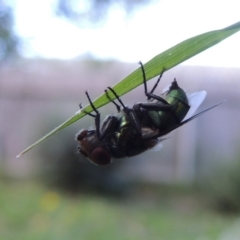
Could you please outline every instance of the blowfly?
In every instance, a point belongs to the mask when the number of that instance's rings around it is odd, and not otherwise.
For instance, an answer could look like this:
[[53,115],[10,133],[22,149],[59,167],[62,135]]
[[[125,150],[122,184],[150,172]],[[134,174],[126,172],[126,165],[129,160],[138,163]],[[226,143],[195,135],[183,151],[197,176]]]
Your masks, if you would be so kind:
[[[161,73],[156,83],[150,92],[148,91],[144,67],[140,61],[143,77],[144,91],[148,101],[144,103],[139,103],[135,104],[131,107],[125,106],[115,91],[110,86],[105,92],[110,101],[116,106],[118,113],[114,115],[108,115],[101,125],[100,122],[100,114],[92,102],[88,93],[86,95],[94,113],[86,113],[95,119],[95,130],[82,130],[77,134],[76,139],[79,143],[78,149],[81,154],[90,160],[93,164],[105,166],[111,163],[113,158],[121,158],[135,156],[149,149],[159,148],[164,136],[179,127],[194,119],[200,115],[220,104],[217,104],[195,115],[192,115],[203,101],[206,95],[206,91],[197,92],[189,95],[180,87],[175,78],[168,90],[159,96],[154,94],[154,92],[163,74]],[[109,97],[109,91],[113,94],[119,103],[117,103]]]

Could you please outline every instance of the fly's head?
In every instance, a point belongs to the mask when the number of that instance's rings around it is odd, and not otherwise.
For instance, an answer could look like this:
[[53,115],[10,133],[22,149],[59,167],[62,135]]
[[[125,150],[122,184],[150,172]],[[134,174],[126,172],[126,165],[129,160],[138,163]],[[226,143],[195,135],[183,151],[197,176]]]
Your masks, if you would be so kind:
[[77,134],[76,139],[79,143],[78,149],[81,154],[85,157],[89,159],[94,164],[103,166],[107,165],[111,163],[111,155],[102,141],[99,140],[97,135],[96,130],[87,130],[83,129]]

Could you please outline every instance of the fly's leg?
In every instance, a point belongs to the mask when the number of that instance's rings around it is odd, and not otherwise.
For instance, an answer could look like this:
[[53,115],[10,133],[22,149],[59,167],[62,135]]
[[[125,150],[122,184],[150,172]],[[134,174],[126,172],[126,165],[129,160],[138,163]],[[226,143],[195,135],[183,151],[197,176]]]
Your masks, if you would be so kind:
[[[86,114],[94,118],[95,119],[95,123],[97,135],[99,140],[102,140],[108,134],[114,131],[117,123],[117,119],[116,117],[111,115],[106,118],[103,122],[100,132],[100,114],[95,107],[92,102],[88,93],[86,91],[86,94],[90,103],[90,104],[95,112],[97,113],[95,114],[89,113],[85,111],[83,112]],[[81,110],[82,108],[82,104],[80,102],[79,106]]]
[[[95,120],[96,131],[98,139],[101,139],[100,126],[100,114],[99,112],[95,107],[87,91],[85,93],[91,106],[93,110],[96,114],[89,113],[85,111],[83,112],[86,114],[93,117]],[[81,110],[82,108],[82,106],[80,102],[79,106]]]
[[141,61],[139,63],[141,67],[143,76],[143,81],[144,85],[145,95],[147,96],[148,100],[152,98],[153,99],[157,100],[166,104],[169,105],[169,104],[166,100],[161,97],[154,94],[153,93],[153,92],[157,86],[160,81],[161,78],[163,74],[163,70],[159,77],[156,83],[150,93],[149,91],[148,93],[147,88],[147,84],[145,71],[143,65]]
[[155,102],[153,103],[138,103],[133,106],[133,110],[134,109],[138,110],[137,109],[141,108],[151,111],[158,111],[171,112],[172,110],[172,106],[168,104],[167,106],[166,104],[159,102]]
[[[166,106],[163,106],[165,105],[161,105],[158,107],[162,108],[158,110],[161,111],[170,111],[178,123],[180,123],[180,122],[176,114],[172,108],[172,107],[166,100],[161,97],[154,94],[153,93],[153,92],[157,86],[160,81],[161,78],[163,74],[164,70],[163,70],[158,79],[150,93],[147,90],[147,84],[145,71],[143,65],[141,61],[139,63],[141,67],[143,75],[143,79],[144,83],[145,94],[148,98],[149,99],[154,99],[162,103],[164,103]],[[149,110],[149,107],[151,108],[151,106],[150,106],[145,105],[145,107],[144,106],[144,104],[140,104],[143,106],[140,106],[146,109],[147,107]],[[167,105],[170,108],[166,107]],[[150,105],[152,104],[151,102]]]
[[[105,92],[105,93],[107,97],[116,107],[118,112],[120,112],[121,107],[113,100],[111,99],[106,89]],[[121,98],[118,97],[117,99],[119,100]],[[121,100],[121,102],[122,102],[122,101]]]
[[[113,93],[113,94],[119,102],[120,104],[123,108],[124,110],[126,107],[118,95],[115,91],[115,90],[110,87],[107,88]],[[120,108],[120,106],[110,98],[107,92],[107,90],[105,90],[106,93],[108,98],[118,107],[116,108]]]
[[[158,85],[160,81],[165,70],[165,69],[164,67],[160,74],[158,79],[154,86],[150,92],[150,94],[154,94],[153,93]],[[146,80],[146,79],[145,78],[145,80]]]
[[112,92],[123,108],[123,110],[126,114],[128,117],[131,124],[135,129],[140,136],[142,136],[141,127],[140,122],[135,111],[131,108],[126,107],[118,95],[115,91],[115,90],[110,87],[107,88]]
[[139,103],[134,105],[133,108],[135,111],[139,111],[140,108],[150,111],[157,111],[170,112],[175,119],[177,123],[179,123],[181,122],[176,114],[173,109],[171,105],[168,104],[168,105],[165,104],[160,102],[156,102],[154,103]]

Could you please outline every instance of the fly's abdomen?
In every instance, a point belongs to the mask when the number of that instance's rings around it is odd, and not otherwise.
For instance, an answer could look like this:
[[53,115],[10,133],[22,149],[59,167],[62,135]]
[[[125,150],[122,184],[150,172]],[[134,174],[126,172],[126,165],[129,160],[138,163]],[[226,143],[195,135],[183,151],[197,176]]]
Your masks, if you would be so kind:
[[159,122],[163,123],[159,126],[163,127],[165,129],[173,127],[177,124],[178,124],[183,120],[190,108],[188,101],[187,96],[183,89],[180,88],[177,83],[175,79],[174,80],[168,91],[163,95],[163,97],[171,106],[171,111],[160,111],[158,112],[159,116]]

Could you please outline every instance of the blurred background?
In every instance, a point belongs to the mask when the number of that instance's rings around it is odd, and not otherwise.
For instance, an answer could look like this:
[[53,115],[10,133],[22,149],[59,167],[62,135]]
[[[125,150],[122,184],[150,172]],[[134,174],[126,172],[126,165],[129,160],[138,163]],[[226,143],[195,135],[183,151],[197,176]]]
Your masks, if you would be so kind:
[[[89,104],[83,91],[88,90],[93,100],[97,98],[107,86],[114,85],[138,67],[138,61],[146,62],[156,55],[183,40],[201,33],[225,27],[239,21],[239,2],[232,0],[225,1],[187,0],[176,1],[138,0],[131,1],[121,0],[50,0],[16,0],[8,1],[0,0],[0,203],[0,239],[122,239],[207,239],[240,239],[240,152],[239,148],[240,136],[239,118],[240,58],[239,50],[240,33],[235,34],[228,39],[165,73],[156,92],[160,93],[176,77],[180,86],[189,93],[204,90],[209,93],[198,112],[225,99],[224,103],[170,134],[163,144],[163,149],[157,152],[149,151],[133,158],[121,159],[106,167],[98,167],[90,163],[77,153],[76,133],[82,129],[94,126],[93,118],[87,116],[64,130],[56,134],[17,160],[16,157],[21,151],[73,115],[78,109],[78,103]],[[143,85],[122,97],[123,102],[130,106],[137,102],[145,102],[146,98],[143,92]],[[109,114],[115,114],[116,110],[112,103],[100,109],[103,118]],[[156,81],[150,80],[149,87]]]

